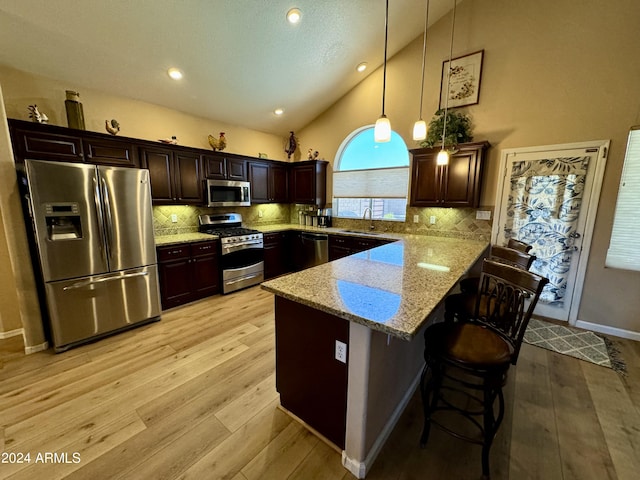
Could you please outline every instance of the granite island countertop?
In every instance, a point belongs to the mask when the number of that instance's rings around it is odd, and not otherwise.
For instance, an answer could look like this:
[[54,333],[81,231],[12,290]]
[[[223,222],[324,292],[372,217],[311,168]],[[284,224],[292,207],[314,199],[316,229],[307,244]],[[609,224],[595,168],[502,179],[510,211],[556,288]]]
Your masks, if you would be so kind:
[[406,340],[411,340],[430,315],[461,278],[483,255],[490,242],[472,240],[416,235],[383,234],[382,238],[400,238],[397,241],[324,264],[264,282],[262,288],[281,297],[309,306],[336,316]]

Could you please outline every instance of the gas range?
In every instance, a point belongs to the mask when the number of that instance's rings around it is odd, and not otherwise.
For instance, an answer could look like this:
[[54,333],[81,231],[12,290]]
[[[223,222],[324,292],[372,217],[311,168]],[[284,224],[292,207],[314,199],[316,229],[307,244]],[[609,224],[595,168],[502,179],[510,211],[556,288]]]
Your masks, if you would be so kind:
[[243,288],[261,283],[264,278],[264,257],[263,234],[256,230],[242,227],[242,218],[240,214],[230,213],[231,214],[199,215],[199,232],[220,236],[220,263],[222,274],[222,290],[224,294],[232,292]]
[[242,218],[240,214],[233,213],[229,214],[209,215],[199,215],[199,232],[220,236],[222,245],[244,243],[258,240],[263,241],[263,235],[260,231],[243,227],[241,226]]

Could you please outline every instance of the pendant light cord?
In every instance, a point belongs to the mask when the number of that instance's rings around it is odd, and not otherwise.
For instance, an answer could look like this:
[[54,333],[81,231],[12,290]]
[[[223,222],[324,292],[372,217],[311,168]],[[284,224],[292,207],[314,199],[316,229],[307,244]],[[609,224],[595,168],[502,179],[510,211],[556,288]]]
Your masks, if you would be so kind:
[[423,44],[422,67],[422,73],[421,90],[420,101],[419,120],[422,120],[422,112],[423,100],[424,88],[425,66],[426,52],[427,36],[428,20],[429,4],[429,0],[426,0],[426,8],[424,29]]
[[386,82],[386,77],[387,55],[388,29],[389,7],[389,0],[386,0],[385,26],[385,36],[384,53],[383,76],[383,81],[382,104],[382,116],[385,116],[385,104]]
[[448,105],[450,90],[451,63],[452,59],[452,54],[454,37],[454,33],[456,10],[456,6],[457,0],[454,0],[454,3],[452,19],[451,35],[450,46],[450,51],[448,67],[447,84],[447,89],[445,105],[444,121],[443,125],[442,144],[442,151],[445,147],[445,140],[447,119]]

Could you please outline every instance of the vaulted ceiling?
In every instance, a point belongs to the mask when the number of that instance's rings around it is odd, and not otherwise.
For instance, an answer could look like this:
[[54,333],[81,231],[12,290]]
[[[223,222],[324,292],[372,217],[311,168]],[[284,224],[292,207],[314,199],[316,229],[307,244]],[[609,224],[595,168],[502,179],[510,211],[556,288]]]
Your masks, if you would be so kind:
[[[302,128],[383,63],[385,0],[145,0],[3,0],[0,5],[0,63],[17,69],[118,95],[164,106],[191,114],[278,135]],[[423,33],[425,0],[390,0],[389,29],[389,57]],[[453,0],[431,0],[429,24],[433,23],[451,9]],[[302,11],[301,21],[293,26],[286,21],[286,13],[294,6]],[[178,81],[170,79],[166,71],[171,67],[179,68],[185,75]],[[356,65],[367,61],[368,67],[364,73],[357,73]],[[281,107],[285,113],[278,117],[272,112]]]

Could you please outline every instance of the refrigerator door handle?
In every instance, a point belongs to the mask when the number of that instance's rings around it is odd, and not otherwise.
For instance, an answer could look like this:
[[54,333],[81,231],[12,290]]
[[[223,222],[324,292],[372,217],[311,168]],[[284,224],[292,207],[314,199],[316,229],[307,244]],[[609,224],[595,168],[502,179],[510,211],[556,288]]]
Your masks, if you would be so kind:
[[65,291],[82,288],[96,284],[112,281],[121,280],[133,277],[144,276],[148,276],[149,272],[143,271],[145,272],[139,272],[122,275],[105,277],[93,280],[89,280],[75,283],[64,287],[62,291]]
[[103,190],[104,208],[105,212],[106,233],[108,250],[108,254],[111,259],[113,252],[113,222],[109,190],[105,179],[101,177],[102,186]]
[[96,210],[96,217],[99,229],[98,242],[100,246],[102,253],[103,258],[104,256],[104,251],[105,247],[104,242],[104,220],[102,212],[102,207],[101,203],[100,190],[97,179],[95,177],[93,181],[94,185],[94,198]]

